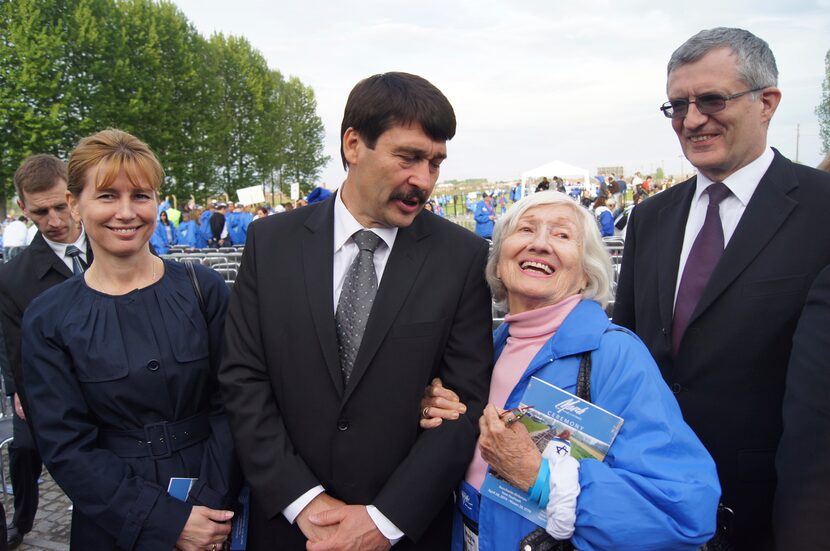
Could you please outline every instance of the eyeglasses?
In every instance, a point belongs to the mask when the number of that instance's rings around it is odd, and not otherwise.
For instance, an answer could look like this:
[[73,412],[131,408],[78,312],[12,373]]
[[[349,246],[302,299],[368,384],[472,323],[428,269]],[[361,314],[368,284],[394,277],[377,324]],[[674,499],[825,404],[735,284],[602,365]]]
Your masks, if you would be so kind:
[[667,118],[684,118],[688,113],[689,105],[693,103],[696,104],[698,111],[704,115],[710,115],[721,111],[725,109],[727,101],[738,98],[747,94],[762,90],[767,87],[761,87],[730,95],[715,94],[715,93],[699,95],[695,100],[681,99],[671,100],[663,104],[660,109]]
[[506,425],[509,425],[517,421],[523,417],[529,414],[530,410],[536,406],[529,405],[531,406],[521,406],[504,411],[499,415],[499,418],[502,419],[509,414],[513,414],[513,417],[508,418],[505,422]]

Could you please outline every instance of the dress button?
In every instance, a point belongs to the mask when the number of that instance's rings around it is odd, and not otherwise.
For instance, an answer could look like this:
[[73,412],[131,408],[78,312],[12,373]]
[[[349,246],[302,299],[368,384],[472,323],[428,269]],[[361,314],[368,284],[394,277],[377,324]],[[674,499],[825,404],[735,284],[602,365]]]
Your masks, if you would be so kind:
[[680,393],[683,389],[683,387],[678,383],[673,383],[670,387],[671,391],[676,395]]
[[153,372],[158,370],[160,366],[160,364],[157,360],[153,359],[148,362],[146,366],[149,371],[153,371]]
[[350,426],[348,421],[344,420],[339,420],[341,421],[338,421],[337,427],[339,431],[344,431],[348,430]]

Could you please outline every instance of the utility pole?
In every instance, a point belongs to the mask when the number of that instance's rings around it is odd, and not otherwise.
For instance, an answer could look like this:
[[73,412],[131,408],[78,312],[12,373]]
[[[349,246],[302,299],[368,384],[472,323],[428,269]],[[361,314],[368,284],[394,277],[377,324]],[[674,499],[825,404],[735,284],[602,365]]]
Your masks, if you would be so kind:
[[797,126],[796,147],[796,156],[795,160],[797,164],[799,161],[799,152],[800,132],[800,123],[798,123]]

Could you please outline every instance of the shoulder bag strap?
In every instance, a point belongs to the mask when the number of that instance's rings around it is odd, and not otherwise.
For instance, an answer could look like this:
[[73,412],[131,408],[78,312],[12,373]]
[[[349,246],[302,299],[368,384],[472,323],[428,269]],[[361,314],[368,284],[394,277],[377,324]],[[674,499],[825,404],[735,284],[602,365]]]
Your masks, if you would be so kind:
[[192,262],[186,261],[182,263],[184,264],[195,294],[199,303],[200,308],[205,319],[207,320],[206,306],[196,272]]

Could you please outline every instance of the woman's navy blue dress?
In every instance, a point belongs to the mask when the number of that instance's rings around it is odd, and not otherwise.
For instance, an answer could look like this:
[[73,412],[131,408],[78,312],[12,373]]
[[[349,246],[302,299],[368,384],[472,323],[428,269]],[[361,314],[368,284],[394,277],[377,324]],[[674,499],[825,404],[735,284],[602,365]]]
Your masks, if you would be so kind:
[[[39,448],[49,471],[73,502],[71,548],[79,550],[172,550],[189,516],[192,503],[218,509],[233,506],[239,478],[230,431],[219,396],[216,374],[221,358],[223,327],[228,297],[227,286],[217,273],[196,265],[205,308],[201,307],[184,265],[165,261],[165,273],[157,283],[121,296],[106,295],[89,288],[81,275],[45,292],[28,307],[23,321],[23,371],[31,418]],[[197,478],[187,504],[169,496],[166,491],[171,477]],[[179,428],[192,419],[201,420],[207,438],[190,443],[192,423],[178,432],[157,423],[178,423]],[[157,440],[152,448],[129,436],[143,430]],[[129,450],[131,441],[142,451]]]

